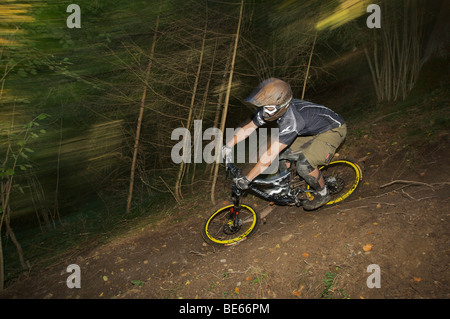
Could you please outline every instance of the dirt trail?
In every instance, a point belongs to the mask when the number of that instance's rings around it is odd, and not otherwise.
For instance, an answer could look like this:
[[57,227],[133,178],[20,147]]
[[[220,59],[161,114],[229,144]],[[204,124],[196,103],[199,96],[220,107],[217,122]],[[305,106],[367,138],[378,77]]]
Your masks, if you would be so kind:
[[[96,249],[65,260],[9,287],[0,296],[4,298],[96,298],[215,299],[268,298],[272,299],[335,298],[450,298],[449,269],[449,183],[450,179],[448,137],[444,134],[440,142],[408,153],[401,142],[393,143],[394,136],[382,138],[380,132],[347,141],[339,155],[357,158],[364,169],[364,180],[357,194],[340,205],[309,213],[295,207],[274,207],[254,235],[241,244],[228,248],[215,248],[204,243],[201,237],[203,222],[213,208],[209,203],[199,202],[197,210],[186,215],[186,209],[156,224],[146,226]],[[68,264],[78,264],[81,270],[81,288],[69,289],[66,284]],[[381,288],[369,288],[366,281],[373,272],[367,272],[368,266],[373,264],[380,266]],[[249,196],[246,202],[262,212],[269,204]],[[402,180],[384,188],[379,187],[396,180]],[[187,202],[185,207],[193,206]]]

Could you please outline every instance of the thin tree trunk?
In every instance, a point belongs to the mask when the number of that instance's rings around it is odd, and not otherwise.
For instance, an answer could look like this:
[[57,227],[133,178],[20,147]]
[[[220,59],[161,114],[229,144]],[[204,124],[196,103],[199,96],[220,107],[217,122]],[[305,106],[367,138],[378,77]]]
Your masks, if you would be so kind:
[[[373,66],[366,48],[365,52],[371,73],[378,101],[395,101],[400,98],[404,100],[413,88],[421,67],[421,57],[420,46],[423,34],[423,19],[424,13],[418,10],[418,4],[417,0],[405,0],[401,2],[403,6],[403,18],[400,23],[390,15],[394,8],[389,9],[384,13],[383,28],[377,32],[381,33],[380,38],[374,41],[374,64]],[[378,55],[380,58],[380,64],[378,67]],[[377,40],[380,44],[377,48]]]
[[[211,65],[207,83],[206,84],[204,95],[203,99],[202,106],[199,117],[200,120],[203,120],[206,107],[209,90],[210,85],[214,69],[214,65],[216,56],[217,46],[217,39],[216,39]],[[194,161],[193,168],[192,177],[191,182],[192,186],[195,178],[195,171],[196,164]],[[201,148],[202,145],[199,142],[197,146]],[[197,149],[195,150],[194,151],[194,155],[196,151],[200,151]]]
[[[240,12],[238,24],[237,29],[235,36],[235,41],[232,58],[230,69],[230,73],[228,83],[224,104],[222,115],[220,128],[221,132],[225,132],[225,126],[229,101],[231,90],[232,81],[234,70],[236,56],[239,39],[240,31],[242,20],[243,14],[244,0],[241,0]],[[219,164],[215,166],[212,186],[211,193],[211,200],[214,205],[215,203],[215,188],[217,180]],[[220,155],[220,150],[216,156],[216,162]],[[218,141],[216,148],[216,150],[219,150],[218,144],[223,141]]]
[[6,187],[5,183],[0,183],[0,192],[2,208],[2,217],[0,221],[0,291],[4,289],[4,260],[3,256],[2,239],[2,231],[1,233],[2,228],[3,216],[4,216],[6,212],[4,204],[4,191]]
[[[222,103],[223,105],[223,99],[226,85],[226,81],[229,68],[231,61],[233,46],[230,45],[230,52],[227,56],[227,59],[224,72],[223,71],[223,76],[221,85],[219,91],[219,95],[216,110],[213,126],[214,128],[218,128],[219,127],[219,123],[221,112],[223,108]],[[218,164],[217,160],[210,164],[210,167],[209,178],[212,179],[215,168]],[[219,143],[219,141],[216,142]]]
[[21,263],[22,269],[27,269],[27,266],[24,260],[22,247],[21,246],[16,237],[10,225],[10,208],[8,205],[6,213],[5,211],[6,216],[5,221],[5,222],[7,233],[11,239],[11,240],[16,247],[20,263]]
[[149,78],[155,50],[157,34],[159,25],[159,15],[156,20],[156,23],[150,55],[145,77],[144,82],[143,92],[141,101],[139,114],[135,139],[131,169],[129,191],[127,202],[126,213],[130,213],[133,192],[136,164],[138,152],[139,142],[141,129],[146,97],[147,93],[148,83]]
[[313,54],[316,41],[318,33],[316,32],[310,54],[309,60],[305,77],[303,87],[301,99],[305,99],[304,98],[306,87],[307,81],[309,73],[311,62]]
[[[207,24],[206,22],[204,32],[204,36],[202,40],[202,44],[199,62],[195,79],[193,91],[191,98],[190,108],[186,126],[186,129],[189,131],[192,123],[194,107],[199,78],[201,70],[205,47],[206,38]],[[183,197],[182,198],[181,186],[185,171],[186,167],[186,163],[183,161],[181,161],[176,183],[175,188],[175,193],[179,201],[181,201]],[[186,137],[184,140],[183,150],[186,151],[188,141]]]
[[61,114],[60,129],[60,138],[58,152],[57,159],[56,178],[55,195],[55,199],[54,216],[52,216],[53,220],[56,216],[57,217],[60,224],[62,224],[59,211],[59,204],[58,197],[59,189],[60,169],[60,160],[62,144],[62,137],[63,121],[62,116]]
[[2,239],[0,235],[0,290],[1,292],[4,288],[4,263],[3,254],[2,243]]

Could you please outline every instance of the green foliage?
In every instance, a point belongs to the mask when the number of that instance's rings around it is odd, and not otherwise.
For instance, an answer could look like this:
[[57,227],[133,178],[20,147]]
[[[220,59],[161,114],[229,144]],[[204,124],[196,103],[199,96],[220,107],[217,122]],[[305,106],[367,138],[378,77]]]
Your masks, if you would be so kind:
[[336,286],[336,278],[339,274],[329,271],[331,272],[326,273],[323,281],[325,285],[325,287],[322,293],[321,294],[321,298],[327,299],[331,299],[335,298],[339,295],[339,298],[349,298],[343,289],[338,289]]
[[[35,152],[31,147],[27,147],[33,139],[37,139],[41,135],[46,133],[46,129],[40,129],[40,124],[39,122],[51,116],[45,113],[41,113],[29,122],[23,125],[21,129],[9,127],[0,131],[0,136],[7,141],[0,146],[5,156],[0,167],[0,178],[7,178],[15,175],[18,168],[22,171],[26,171],[28,169],[34,167],[29,162],[29,155]],[[23,194],[23,190],[20,187],[20,189]]]

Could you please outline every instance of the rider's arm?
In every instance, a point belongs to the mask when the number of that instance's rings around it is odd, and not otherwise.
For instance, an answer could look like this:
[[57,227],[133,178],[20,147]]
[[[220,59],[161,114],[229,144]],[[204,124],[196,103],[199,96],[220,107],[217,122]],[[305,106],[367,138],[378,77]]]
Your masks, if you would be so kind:
[[269,148],[261,157],[258,162],[253,168],[247,175],[247,179],[251,181],[267,169],[276,158],[279,153],[287,147],[287,145],[279,142],[280,141],[274,141]]
[[257,126],[252,122],[254,121],[251,121],[245,125],[241,128],[239,128],[231,140],[226,143],[227,146],[231,148],[238,143],[244,140],[245,139],[254,132],[257,128]]

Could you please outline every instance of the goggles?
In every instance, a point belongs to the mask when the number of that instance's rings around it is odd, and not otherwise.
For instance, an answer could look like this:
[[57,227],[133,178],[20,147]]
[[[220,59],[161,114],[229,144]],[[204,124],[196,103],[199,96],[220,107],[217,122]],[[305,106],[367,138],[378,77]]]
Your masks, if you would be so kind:
[[265,117],[271,117],[275,115],[276,113],[280,111],[284,108],[288,106],[291,101],[291,99],[288,100],[288,101],[280,105],[267,105],[263,106],[263,113]]
[[263,106],[263,113],[267,115],[268,116],[272,116],[279,110],[277,105],[265,105],[267,106]]

